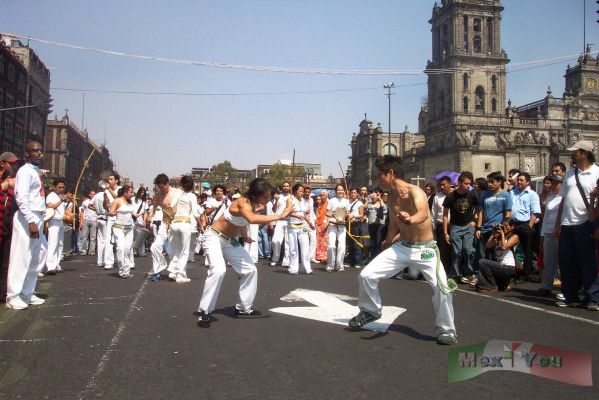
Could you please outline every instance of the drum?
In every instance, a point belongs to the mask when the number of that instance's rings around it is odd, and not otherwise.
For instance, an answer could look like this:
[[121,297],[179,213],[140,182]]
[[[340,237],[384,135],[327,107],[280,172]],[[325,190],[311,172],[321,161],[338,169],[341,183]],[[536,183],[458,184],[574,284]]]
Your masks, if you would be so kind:
[[134,233],[133,244],[132,248],[135,250],[139,248],[139,247],[151,233],[148,229],[143,228],[139,226],[135,226],[134,229]]

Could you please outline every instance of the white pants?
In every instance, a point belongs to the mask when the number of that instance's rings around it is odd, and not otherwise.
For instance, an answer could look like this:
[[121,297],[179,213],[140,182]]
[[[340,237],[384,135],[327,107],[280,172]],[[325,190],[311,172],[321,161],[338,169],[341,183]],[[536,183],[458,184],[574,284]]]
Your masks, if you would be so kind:
[[190,223],[183,222],[171,223],[168,237],[170,249],[169,248],[170,261],[169,270],[174,272],[179,276],[185,278],[187,277],[186,272],[187,263],[189,255],[191,233],[192,227]]
[[[141,257],[145,257],[146,255],[146,249],[145,240],[144,240],[140,242],[137,249],[133,249],[137,251],[137,255]],[[136,228],[141,229],[145,229],[145,225],[140,225],[136,223],[135,226]],[[134,241],[135,239],[135,234],[134,236]]]
[[119,276],[128,276],[130,273],[130,269],[134,267],[133,247],[133,229],[132,227],[128,229],[116,228],[113,229],[114,237],[116,241],[116,251],[119,267]]
[[84,220],[84,223],[80,235],[81,241],[80,252],[90,254],[94,254],[96,250],[97,221]]
[[358,305],[361,310],[379,316],[382,312],[382,304],[378,286],[380,280],[390,278],[407,267],[410,269],[410,273],[415,276],[421,272],[433,289],[433,305],[436,317],[435,322],[436,334],[449,333],[456,335],[454,323],[454,312],[452,302],[452,293],[444,294],[439,288],[439,284],[447,288],[447,280],[444,268],[439,260],[439,251],[433,241],[428,245],[408,247],[400,242],[394,243],[391,247],[383,251],[362,270],[358,278],[359,288],[359,298]]
[[153,243],[150,248],[152,256],[153,268],[152,273],[154,274],[158,273],[167,268],[167,263],[165,258],[163,254],[164,249],[164,245],[167,240],[166,224],[162,223],[155,234],[155,239]]
[[61,220],[52,219],[48,221],[48,247],[46,263],[46,267],[48,271],[53,271],[60,270],[60,261],[63,250],[64,236],[64,224]]
[[47,253],[47,241],[43,231],[43,213],[35,213],[37,226],[39,231],[39,239],[30,238],[29,227],[21,211],[17,211],[13,218],[13,225],[9,265],[7,280],[7,301],[13,298],[20,297],[23,301],[28,302],[33,294],[36,286],[38,269],[45,264],[45,256]]
[[336,225],[327,227],[328,237],[327,264],[327,268],[333,268],[338,269],[343,268],[346,249],[346,227],[343,225]]
[[316,242],[317,238],[315,229],[310,229],[309,227],[308,233],[309,239],[310,255],[310,259],[313,260],[315,259],[316,251]]
[[197,244],[197,240],[198,232],[192,228],[192,232],[191,232],[189,245],[188,254],[188,262],[194,262],[195,260],[195,249]]
[[[288,221],[276,221],[272,239],[272,244],[271,248],[272,254],[272,261],[279,262],[280,257],[281,253],[282,244],[287,240]],[[285,251],[283,257],[282,266],[289,266],[289,254],[288,243],[285,243]]]
[[543,239],[543,264],[542,279],[540,288],[549,290],[553,290],[553,284],[554,280],[557,276],[559,255],[558,253],[559,243],[558,239],[554,234],[546,233]]
[[200,252],[202,248],[203,235],[204,234],[199,231],[198,230],[197,235],[195,242],[194,253],[198,253]]
[[234,246],[229,242],[221,239],[219,235],[211,230],[208,230],[204,235],[204,250],[207,254],[210,264],[198,310],[202,312],[210,313],[215,309],[216,303],[224,276],[226,272],[226,263],[230,264],[240,278],[239,297],[236,308],[245,312],[252,312],[252,305],[256,295],[257,287],[257,270],[248,252],[240,245]]
[[289,246],[289,274],[298,274],[299,270],[300,253],[301,251],[301,265],[306,274],[308,274],[312,272],[310,261],[310,249],[308,232],[304,228],[300,229],[292,228],[288,228],[288,238],[287,242]]
[[104,220],[98,219],[97,222],[97,266],[104,266],[105,262],[104,261],[104,251],[106,244],[105,242],[111,240],[105,237],[106,230],[106,226],[107,222]]
[[248,227],[248,231],[249,237],[254,241],[251,243],[244,243],[244,247],[251,257],[254,263],[258,262],[259,257],[258,254],[258,241],[259,225],[255,224],[250,224]]
[[102,263],[98,262],[98,265],[104,265],[107,267],[113,267],[114,263],[114,255],[113,244],[111,243],[113,230],[112,228],[114,224],[114,219],[110,219],[105,222],[103,232],[102,249],[98,248],[98,253],[102,253],[98,255],[98,260],[102,259]]

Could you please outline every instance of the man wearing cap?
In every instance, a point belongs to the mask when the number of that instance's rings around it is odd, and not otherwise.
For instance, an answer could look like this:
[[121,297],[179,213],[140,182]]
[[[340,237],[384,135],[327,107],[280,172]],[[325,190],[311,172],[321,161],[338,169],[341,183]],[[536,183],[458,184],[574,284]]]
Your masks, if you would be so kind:
[[45,264],[45,256],[47,249],[47,242],[43,232],[43,228],[45,208],[45,194],[39,168],[42,158],[42,144],[36,141],[31,141],[26,144],[25,151],[27,162],[24,166],[20,168],[16,176],[15,199],[19,208],[14,217],[7,286],[6,307],[17,310],[27,309],[29,305],[40,305],[46,301],[33,294],[37,281],[37,270],[39,266]]
[[10,164],[11,164],[18,159],[14,153],[9,152],[5,152],[1,154],[0,155],[0,173],[5,172],[9,172],[10,170]]
[[562,281],[562,292],[565,297],[565,301],[559,301],[555,304],[560,307],[577,307],[581,305],[578,295],[580,288],[584,289],[586,308],[593,311],[599,311],[599,292],[592,290],[593,284],[597,278],[597,268],[596,245],[591,236],[593,231],[592,224],[588,219],[588,212],[590,193],[596,187],[599,176],[599,167],[594,164],[596,160],[593,143],[587,140],[580,140],[567,150],[572,152],[571,156],[575,167],[567,172],[563,179],[562,187],[560,191],[562,198],[559,208],[555,233],[559,238],[559,265]]

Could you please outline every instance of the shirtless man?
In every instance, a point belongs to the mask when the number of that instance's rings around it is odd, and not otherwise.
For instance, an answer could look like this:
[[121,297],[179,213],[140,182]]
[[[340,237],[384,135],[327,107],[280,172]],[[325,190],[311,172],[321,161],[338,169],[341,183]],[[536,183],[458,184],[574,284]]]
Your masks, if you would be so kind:
[[[168,267],[163,252],[164,245],[168,238],[168,229],[174,216],[173,209],[183,193],[181,189],[170,187],[169,178],[164,174],[158,174],[154,180],[157,192],[153,199],[153,205],[150,214],[147,218],[151,221],[158,206],[162,207],[163,216],[163,220],[159,227],[153,243],[150,249],[152,254],[153,268],[150,278],[153,282],[160,278],[160,272]],[[169,269],[169,278],[173,279],[177,278],[177,271]]]
[[378,286],[381,279],[388,279],[407,267],[415,274],[422,273],[426,280],[433,288],[433,304],[436,315],[435,324],[438,344],[450,344],[457,343],[451,290],[448,286],[445,270],[441,264],[438,247],[433,239],[432,225],[426,195],[420,188],[405,181],[400,158],[393,156],[385,156],[377,160],[376,165],[379,171],[379,181],[391,194],[388,203],[390,219],[387,236],[382,243],[383,251],[359,274],[359,297],[358,306],[361,312],[349,321],[350,328],[357,329],[380,318],[382,314],[382,305]]

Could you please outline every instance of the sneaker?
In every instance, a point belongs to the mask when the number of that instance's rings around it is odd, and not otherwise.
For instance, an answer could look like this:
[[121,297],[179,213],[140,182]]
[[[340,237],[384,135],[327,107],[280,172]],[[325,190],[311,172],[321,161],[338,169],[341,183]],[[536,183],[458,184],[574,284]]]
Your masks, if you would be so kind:
[[326,267],[326,272],[330,272],[329,273],[333,271],[333,268],[331,267]]
[[552,296],[552,291],[548,289],[541,288],[536,291],[536,295],[540,297],[549,298],[553,297]]
[[198,321],[198,326],[204,328],[209,328],[210,326],[210,317],[211,317],[210,313],[206,313],[202,311],[201,310],[200,315]]
[[154,273],[156,274],[151,274],[147,277],[153,282],[155,282],[161,279],[161,277],[160,273]]
[[276,262],[272,261],[270,264],[271,268],[272,267],[276,266]]
[[336,271],[341,272],[345,271],[345,268],[342,266]]
[[97,264],[97,267],[102,268],[104,267],[104,264]]
[[234,315],[238,318],[257,318],[262,317],[262,313],[260,311],[256,310],[255,309],[248,312],[245,312],[236,308],[235,307]]
[[172,281],[176,280],[177,276],[177,273],[174,272],[170,272],[168,275],[169,280],[174,280]]
[[468,284],[469,282],[469,278],[465,276],[463,276],[459,278],[459,280],[461,283]]
[[437,344],[442,345],[448,345],[455,344],[457,343],[457,339],[453,334],[449,333],[442,333],[437,336]]
[[468,281],[467,283],[470,285],[474,285],[475,286],[478,282],[478,280],[475,275],[471,275],[467,277]]
[[41,305],[45,303],[45,300],[35,295],[32,295],[28,303],[30,305]]
[[597,303],[593,302],[587,302],[586,309],[589,311],[599,311],[599,305]]
[[23,301],[20,297],[16,297],[7,301],[5,305],[6,308],[16,310],[23,310],[28,308],[28,304]]
[[568,307],[571,308],[578,308],[582,306],[582,303],[576,302],[567,303],[565,300],[559,300],[555,302],[555,304],[556,306],[562,308]]
[[380,317],[365,311],[360,311],[360,313],[354,317],[348,322],[348,326],[353,329],[360,329],[364,326],[370,323],[379,319]]
[[560,292],[555,295],[556,300],[563,300],[561,301],[565,300],[565,296]]
[[114,266],[112,265],[105,265],[104,268],[105,270],[109,270],[114,268]]
[[191,282],[191,279],[186,277],[178,276],[175,280],[176,283],[180,284],[184,283],[188,283]]
[[362,269],[363,267],[363,265],[357,264],[353,267],[357,269]]
[[119,274],[119,277],[125,279],[129,278],[129,277],[133,275],[127,274]]
[[38,272],[37,274],[38,278],[45,276],[42,272]]

